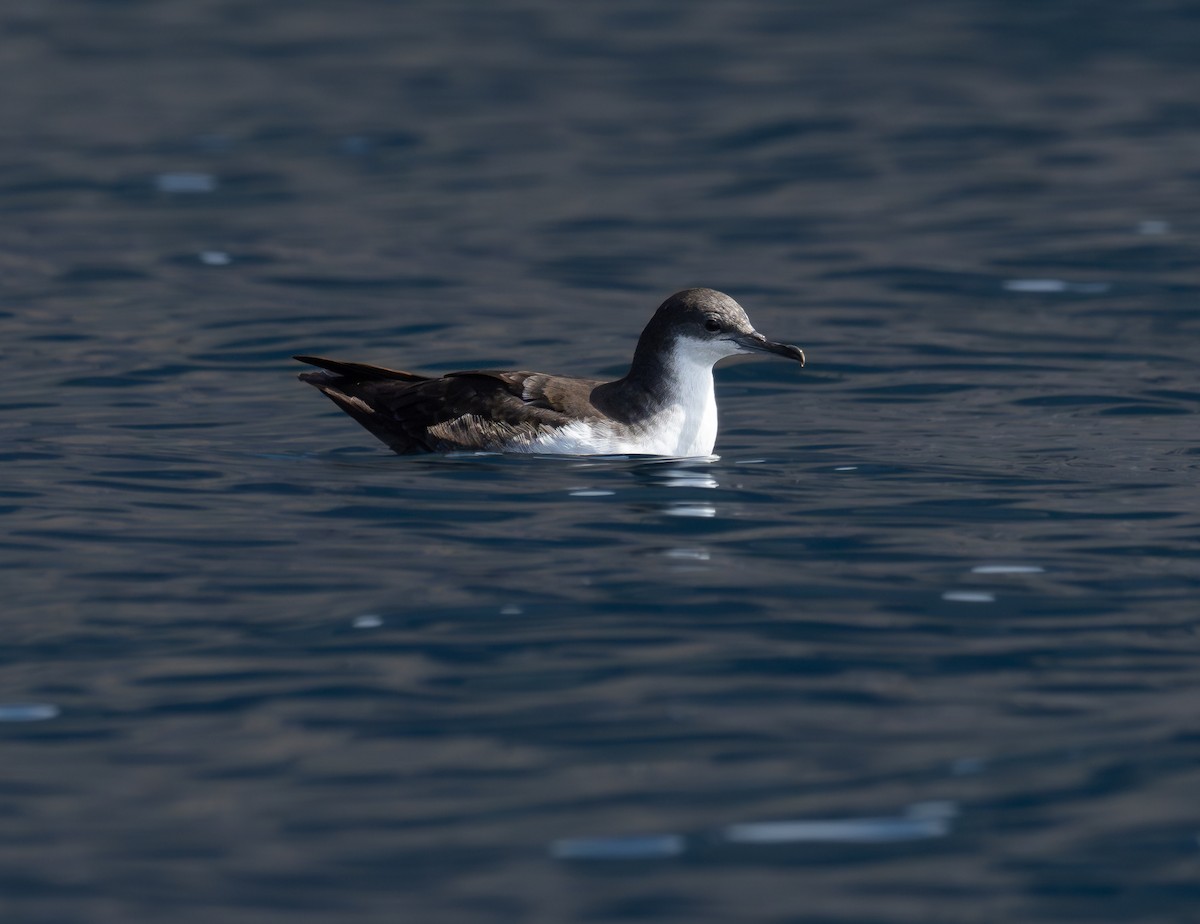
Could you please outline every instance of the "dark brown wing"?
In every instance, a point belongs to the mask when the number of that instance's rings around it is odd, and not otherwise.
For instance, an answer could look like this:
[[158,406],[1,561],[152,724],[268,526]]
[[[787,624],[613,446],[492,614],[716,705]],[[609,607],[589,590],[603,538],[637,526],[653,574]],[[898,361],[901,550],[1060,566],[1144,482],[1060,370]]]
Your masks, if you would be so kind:
[[438,379],[359,363],[347,363],[315,357],[295,357],[329,371],[325,373],[305,373],[300,376],[397,453],[441,452],[459,450],[502,450],[515,436],[553,430],[570,422],[563,403],[547,396],[540,383],[563,380],[535,373],[480,371],[454,372]]

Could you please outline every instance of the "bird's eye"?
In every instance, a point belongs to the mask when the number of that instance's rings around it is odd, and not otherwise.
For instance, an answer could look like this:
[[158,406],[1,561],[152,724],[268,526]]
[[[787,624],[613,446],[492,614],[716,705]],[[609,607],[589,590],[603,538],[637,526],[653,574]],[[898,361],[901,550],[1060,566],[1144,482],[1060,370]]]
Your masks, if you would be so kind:
[[704,327],[708,331],[714,333],[720,332],[723,328],[720,322],[714,318],[710,318],[706,320]]

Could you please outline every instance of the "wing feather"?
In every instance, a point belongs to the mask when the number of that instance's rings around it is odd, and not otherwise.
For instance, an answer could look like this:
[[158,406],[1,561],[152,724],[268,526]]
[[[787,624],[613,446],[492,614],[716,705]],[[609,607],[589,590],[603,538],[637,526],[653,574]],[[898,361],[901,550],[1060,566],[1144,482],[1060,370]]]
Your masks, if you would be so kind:
[[296,356],[298,360],[320,367],[325,372],[301,374],[300,379],[316,387],[339,407],[398,454],[461,450],[502,450],[515,437],[550,432],[571,422],[577,416],[569,401],[563,401],[562,388],[547,388],[547,383],[565,381],[537,373],[476,370],[455,372],[436,378],[361,363],[345,362],[310,356]]

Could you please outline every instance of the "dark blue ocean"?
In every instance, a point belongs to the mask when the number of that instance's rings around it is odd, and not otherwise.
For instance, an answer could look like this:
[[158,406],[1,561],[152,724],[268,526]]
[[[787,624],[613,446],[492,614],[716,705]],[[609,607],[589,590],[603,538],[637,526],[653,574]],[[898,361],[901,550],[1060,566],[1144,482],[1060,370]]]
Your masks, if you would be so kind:
[[[1189,922],[1200,920],[1200,11],[1197,2],[607,2],[68,0],[0,9],[0,919],[7,924],[482,924],[587,922],[847,924]],[[291,353],[315,353],[431,372],[494,367],[619,377],[651,312],[672,291],[700,284],[730,293],[768,337],[804,347],[809,366],[747,357],[717,370],[722,423],[714,460],[397,457],[303,383]]]

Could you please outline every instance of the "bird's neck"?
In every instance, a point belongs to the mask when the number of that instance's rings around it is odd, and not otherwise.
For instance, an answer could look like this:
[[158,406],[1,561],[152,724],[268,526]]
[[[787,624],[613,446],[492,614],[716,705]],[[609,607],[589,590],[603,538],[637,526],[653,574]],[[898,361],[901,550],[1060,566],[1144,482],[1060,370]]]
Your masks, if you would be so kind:
[[689,355],[683,350],[648,350],[640,344],[629,371],[623,378],[600,386],[593,392],[592,401],[602,412],[624,423],[635,425],[651,419],[669,416],[675,426],[688,433],[715,430],[716,409],[712,368],[713,363]]

